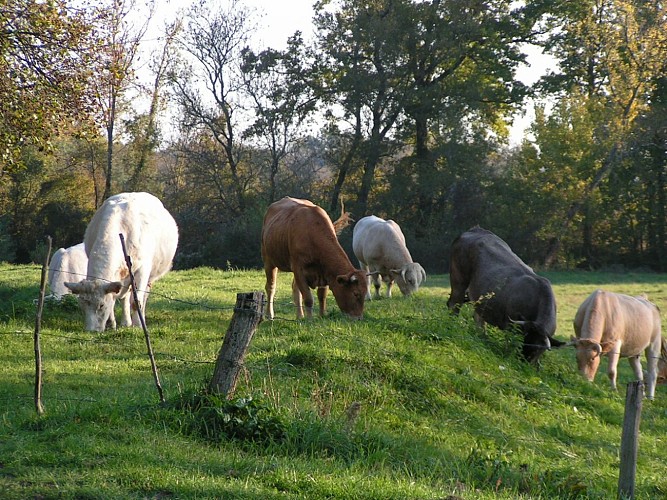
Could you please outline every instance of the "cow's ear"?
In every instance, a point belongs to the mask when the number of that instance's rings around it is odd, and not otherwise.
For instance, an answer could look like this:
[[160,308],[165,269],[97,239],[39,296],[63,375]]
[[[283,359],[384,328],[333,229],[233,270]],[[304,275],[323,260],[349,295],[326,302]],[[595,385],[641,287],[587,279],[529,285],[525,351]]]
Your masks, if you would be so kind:
[[122,288],[122,284],[119,280],[115,282],[111,282],[107,284],[103,287],[104,292],[107,293],[119,293]]
[[82,286],[80,282],[79,283],[71,282],[64,282],[64,285],[74,294],[79,294],[82,290]]
[[357,275],[353,274],[349,274],[347,275],[338,275],[336,279],[338,284],[342,285],[346,285],[354,283],[358,281]]

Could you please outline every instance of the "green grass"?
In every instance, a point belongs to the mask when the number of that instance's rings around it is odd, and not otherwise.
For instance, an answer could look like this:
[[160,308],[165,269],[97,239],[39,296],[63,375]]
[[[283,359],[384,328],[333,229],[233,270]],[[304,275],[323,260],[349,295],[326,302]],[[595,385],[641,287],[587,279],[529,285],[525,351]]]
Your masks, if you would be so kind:
[[[545,353],[539,370],[518,360],[519,338],[490,328],[485,334],[475,327],[469,309],[453,318],[445,308],[449,290],[447,276],[430,276],[415,297],[368,302],[363,322],[350,322],[341,316],[330,294],[328,318],[297,322],[291,303],[290,274],[280,274],[275,320],[262,322],[251,343],[232,406],[202,396],[231,317],[237,293],[264,289],[264,277],[261,271],[199,269],[173,272],[154,285],[146,316],[167,404],[160,405],[140,329],[124,329],[97,334],[84,332],[82,318],[73,299],[60,304],[47,303],[42,320],[45,415],[37,417],[33,401],[35,368],[33,338],[40,273],[39,267],[0,264],[0,498],[219,498],[444,499],[450,495],[467,499],[615,498],[618,480],[619,450],[626,384],[633,379],[626,360],[620,361],[619,393],[610,391],[604,361],[593,385],[579,377],[571,348]],[[560,272],[547,274],[554,284],[559,310],[558,338],[567,340],[573,332],[571,322],[578,305],[597,287],[632,294],[644,293],[666,311],[667,275]],[[659,385],[654,402],[644,401],[637,469],[636,499],[667,497],[665,452],[667,437],[667,387]],[[230,420],[243,432],[232,439],[224,433]],[[359,408],[357,417],[347,416],[351,407]]]

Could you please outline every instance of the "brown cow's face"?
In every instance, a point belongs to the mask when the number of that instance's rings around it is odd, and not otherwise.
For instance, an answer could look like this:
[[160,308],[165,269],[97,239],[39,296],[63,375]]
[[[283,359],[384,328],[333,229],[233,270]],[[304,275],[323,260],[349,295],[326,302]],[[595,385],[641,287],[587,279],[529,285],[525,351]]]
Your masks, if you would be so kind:
[[341,311],[348,315],[353,319],[362,319],[363,315],[364,301],[368,290],[367,285],[366,276],[364,272],[356,269],[355,271],[347,274],[337,276],[336,281],[330,285],[332,292]]
[[589,381],[593,381],[600,363],[601,351],[598,350],[599,344],[594,343],[587,341],[579,340],[576,349],[576,356],[579,372]]

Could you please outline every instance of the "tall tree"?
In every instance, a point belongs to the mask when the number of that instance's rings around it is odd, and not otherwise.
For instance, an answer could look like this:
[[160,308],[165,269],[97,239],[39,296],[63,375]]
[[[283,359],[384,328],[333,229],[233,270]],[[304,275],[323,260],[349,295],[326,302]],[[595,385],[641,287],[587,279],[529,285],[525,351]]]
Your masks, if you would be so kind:
[[63,128],[71,130],[71,124],[83,124],[91,114],[91,59],[97,48],[96,32],[93,28],[97,14],[95,10],[78,9],[65,0],[50,0],[39,2],[28,0],[14,0],[0,5],[0,101],[2,105],[0,116],[0,174],[22,168],[21,148],[30,144],[42,149],[51,147],[51,141]]
[[137,152],[137,156],[133,167],[130,171],[127,189],[133,191],[146,190],[146,186],[151,183],[145,177],[151,155],[155,150],[159,142],[158,115],[165,100],[163,95],[170,68],[174,61],[174,55],[176,39],[181,28],[181,20],[164,26],[164,37],[161,47],[153,56],[150,67],[154,77],[151,88],[147,91],[150,96],[149,112],[135,120],[136,128],[134,135]]
[[148,13],[142,24],[135,25],[133,21],[139,8],[135,0],[111,0],[111,5],[106,8],[106,15],[100,27],[105,44],[99,54],[98,69],[100,73],[98,81],[97,96],[98,110],[106,132],[107,152],[103,198],[95,201],[97,205],[113,194],[114,160],[114,144],[116,137],[116,127],[119,116],[123,110],[123,101],[133,84],[134,68],[138,55],[140,44],[147,30],[155,5],[153,0],[148,3]]
[[626,140],[637,118],[645,111],[656,81],[653,77],[661,72],[667,53],[667,6],[662,2],[645,2],[637,0],[588,0],[580,2],[562,2],[561,9],[549,21],[555,28],[547,46],[559,61],[561,72],[545,77],[545,88],[566,93],[579,93],[587,96],[589,111],[596,114],[596,121],[600,124],[591,147],[604,145],[596,171],[586,181],[581,196],[571,204],[563,216],[559,227],[554,233],[543,263],[549,266],[557,260],[562,238],[591,195],[608,176],[623,155]]
[[251,11],[238,0],[229,0],[220,5],[202,0],[190,8],[187,13],[183,35],[178,40],[183,53],[182,63],[170,79],[179,108],[181,128],[193,135],[210,142],[218,151],[208,156],[211,161],[201,165],[207,172],[202,172],[217,188],[218,201],[232,213],[238,215],[244,212],[247,203],[246,196],[247,180],[244,176],[242,169],[246,152],[241,142],[242,122],[244,109],[243,96],[244,84],[241,74],[242,52],[247,46],[249,37],[254,29],[251,18]]
[[257,54],[248,49],[243,52],[244,59],[242,73],[248,94],[252,101],[255,112],[255,117],[251,124],[244,132],[244,138],[257,138],[262,146],[268,151],[270,159],[268,203],[275,201],[277,194],[276,186],[280,165],[288,154],[291,147],[296,145],[303,132],[303,127],[315,109],[316,103],[312,88],[308,83],[306,64],[308,59],[300,33],[289,39],[287,50],[283,51],[267,49]]
[[[353,211],[359,217],[365,215],[379,162],[391,151],[390,139],[402,110],[402,100],[408,81],[400,42],[408,28],[405,22],[405,0],[380,0],[371,2],[359,0],[341,0],[333,11],[329,8],[333,2],[317,2],[316,7],[316,24],[319,48],[325,59],[323,88],[327,88],[326,101],[335,104],[334,109],[342,105],[344,118],[351,121],[355,139],[351,144],[361,156],[362,173],[356,201]],[[336,188],[343,185],[347,164],[339,170]],[[332,198],[332,207],[336,200]]]

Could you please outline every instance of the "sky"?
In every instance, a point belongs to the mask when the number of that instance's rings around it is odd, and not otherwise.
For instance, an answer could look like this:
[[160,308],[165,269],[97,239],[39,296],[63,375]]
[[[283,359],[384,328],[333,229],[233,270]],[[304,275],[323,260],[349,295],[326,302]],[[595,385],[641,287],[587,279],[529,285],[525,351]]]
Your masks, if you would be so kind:
[[[301,31],[306,41],[312,34],[313,0],[241,0],[243,4],[256,11],[258,30],[256,37],[256,49],[261,49],[269,47],[277,49],[284,49],[288,38],[297,30]],[[545,72],[552,63],[551,59],[541,54],[537,47],[526,47],[529,65],[519,68],[517,75],[520,80],[527,84],[532,84]],[[193,0],[156,0],[158,7],[157,12],[152,24],[154,28],[162,25],[163,20],[175,16],[178,10],[191,4]],[[511,128],[510,139],[511,144],[518,144],[523,137],[524,131],[530,124],[534,115],[533,108],[534,104],[529,102],[525,105],[524,113],[517,115]]]

